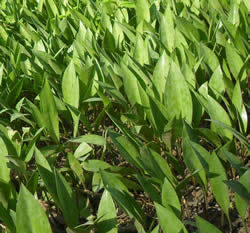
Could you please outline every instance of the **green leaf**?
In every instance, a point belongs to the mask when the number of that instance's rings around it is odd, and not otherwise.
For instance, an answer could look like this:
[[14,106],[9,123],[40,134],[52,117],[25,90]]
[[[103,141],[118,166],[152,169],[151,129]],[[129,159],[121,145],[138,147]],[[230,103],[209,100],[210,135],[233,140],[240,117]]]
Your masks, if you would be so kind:
[[10,211],[4,208],[4,207],[0,201],[0,219],[7,228],[12,233],[16,233],[16,227],[14,222],[10,214]]
[[33,155],[35,147],[35,144],[40,135],[43,130],[43,128],[40,128],[35,134],[32,139],[29,143],[25,151],[24,160],[25,162],[29,162],[31,159]]
[[216,120],[208,120],[221,127],[222,127],[233,134],[237,139],[241,141],[241,143],[245,144],[248,149],[250,148],[250,146],[246,138],[236,130],[220,121]]
[[167,110],[169,114],[169,120],[175,117],[180,118],[186,119],[189,123],[192,122],[193,109],[191,95],[187,84],[181,72],[179,67],[173,62],[172,61],[169,73],[167,78],[166,85],[164,102]]
[[184,225],[174,213],[173,209],[170,206],[164,207],[161,205],[155,202],[154,204],[156,208],[156,212],[159,220],[160,225],[164,233],[173,233],[180,232],[187,233],[187,231]]
[[[236,207],[242,219],[244,219],[246,214],[246,211],[249,206],[249,199],[248,201],[244,198],[242,196],[240,192],[240,190],[237,190],[239,191],[235,193],[235,201]],[[249,169],[240,177],[239,182],[245,188],[249,196],[250,190],[250,183],[249,185],[250,179],[250,169]]]
[[129,193],[128,189],[125,184],[121,181],[121,176],[120,176],[116,174],[104,171],[105,170],[100,170],[100,173],[104,184],[106,188],[113,188],[119,190],[121,190],[127,193]]
[[165,87],[168,74],[170,68],[170,64],[171,58],[167,56],[165,50],[164,50],[155,67],[153,74],[152,82],[156,89],[160,97],[160,101],[162,101],[164,92],[165,91]]
[[242,77],[238,77],[238,76],[240,73],[241,69],[244,64],[241,58],[234,47],[228,43],[226,45],[226,57],[229,68],[232,73],[233,76],[235,80],[242,80],[246,78],[245,71],[242,75]]
[[[163,45],[168,49],[170,53],[173,51],[175,44],[175,34],[173,18],[172,12],[170,8],[171,7],[167,7],[163,16],[160,12],[160,39]],[[167,74],[168,73],[164,74],[167,75]]]
[[68,153],[68,159],[70,167],[72,170],[76,175],[81,182],[84,187],[85,185],[85,178],[83,172],[83,170],[80,163],[75,157],[72,153]]
[[59,143],[59,124],[58,113],[56,107],[55,102],[49,83],[47,78],[45,78],[44,85],[41,91],[40,96],[40,107],[43,118],[43,120],[45,123],[46,127],[48,130],[51,136],[56,143]]
[[176,17],[176,21],[177,27],[190,41],[200,41],[200,35],[198,29],[190,22],[183,17]]
[[[80,96],[79,91],[79,81],[77,76],[76,75],[73,61],[72,59],[65,71],[63,76],[62,83],[62,91],[64,99],[66,104],[75,108],[78,109],[79,105],[79,100]],[[76,135],[78,130],[79,114],[77,114],[73,111],[70,111],[74,122],[74,134],[73,132],[74,138]]]
[[165,178],[164,181],[162,188],[161,197],[162,201],[162,205],[166,207],[167,208],[168,206],[172,208],[176,216],[181,220],[181,207],[179,199],[174,187],[173,186],[168,180],[168,179]]
[[247,168],[245,168],[243,163],[240,159],[240,158],[230,152],[223,149],[222,148],[222,153],[225,155],[227,160],[231,163],[232,167],[234,167],[241,176],[244,172],[245,172]]
[[46,127],[43,116],[42,115],[38,107],[30,101],[27,98],[26,101],[29,107],[29,109],[31,112],[33,118],[40,128],[45,127]]
[[103,233],[108,233],[106,232],[112,233],[116,233],[118,232],[117,223],[116,209],[114,203],[110,194],[107,190],[104,190],[98,209],[97,216],[100,220],[97,222],[97,226],[98,232]]
[[135,218],[137,221],[143,225],[145,224],[145,216],[142,210],[136,202],[131,196],[127,188],[122,182],[117,175],[101,170],[100,169],[100,173],[105,187],[111,194],[113,198],[119,205],[123,210],[127,212],[130,216]]
[[170,182],[175,185],[176,184],[177,184],[176,178],[174,177],[170,168],[167,162],[161,155],[149,148],[145,146],[141,148],[140,149],[141,157],[139,157],[139,161],[141,162],[141,166],[153,177],[159,179],[163,185],[163,183],[166,176]]
[[91,159],[93,160],[88,160],[83,162],[82,165],[82,166],[86,171],[97,172],[101,169],[102,170],[104,170],[112,167],[111,165],[101,160],[97,160]]
[[38,170],[41,177],[48,191],[59,208],[60,207],[59,198],[58,200],[56,185],[55,177],[51,168],[47,160],[41,152],[36,148],[35,149],[35,159]]
[[201,42],[200,47],[200,51],[202,58],[203,56],[203,61],[207,64],[212,71],[215,72],[217,68],[219,65],[219,61],[217,57],[213,51],[203,44]]
[[23,78],[19,80],[18,80],[13,87],[9,93],[5,98],[6,105],[7,103],[10,106],[12,106],[17,103],[16,102],[18,98],[21,93],[23,86],[24,80]]
[[[192,128],[185,122],[184,121],[183,134],[183,153],[184,161],[188,169],[192,172],[196,170],[201,170],[195,176],[198,182],[202,185],[205,190],[207,185],[206,173],[204,169],[203,165],[201,161],[203,158],[198,151],[194,149],[192,143],[198,142],[196,136],[193,132]],[[204,148],[203,150],[205,151],[207,153]]]
[[[147,115],[151,123],[154,127],[156,129],[156,133],[160,135],[162,135],[163,132],[164,134],[164,129],[166,126],[168,122],[168,119],[170,119],[170,114],[167,110],[165,106],[159,101],[151,96],[149,96],[149,106],[145,106],[151,109],[147,110],[146,111]],[[150,113],[148,112],[149,110],[150,112]],[[147,99],[146,101],[148,101]]]
[[145,49],[146,49],[148,48],[144,48],[144,41],[140,35],[139,32],[136,37],[136,41],[134,53],[134,57],[137,62],[141,65],[143,66],[144,64],[145,55],[144,52],[145,54]]
[[229,210],[230,206],[229,195],[229,191],[226,184],[223,182],[228,179],[224,168],[219,159],[215,153],[214,154],[213,152],[208,161],[209,165],[209,168],[210,178],[209,178],[212,190],[215,198],[218,203],[221,207],[223,211],[226,215],[229,221]]
[[53,56],[45,52],[33,49],[32,51],[33,53],[39,60],[42,64],[44,68],[46,68],[50,73],[54,74],[61,75],[63,70],[62,69],[56,62],[56,61],[53,57]]
[[142,21],[146,20],[144,21],[150,22],[150,13],[149,4],[147,0],[136,0],[136,17],[137,25],[139,25]]
[[68,226],[73,227],[74,227],[77,225],[78,221],[78,211],[73,194],[71,187],[69,185],[63,176],[54,168],[54,173],[56,182],[56,186],[58,197],[61,207],[62,212],[64,217],[64,219]]
[[143,188],[145,192],[147,192],[152,200],[152,201],[159,202],[160,202],[160,198],[159,194],[155,188],[150,182],[152,182],[146,177],[144,177],[139,175],[135,175],[135,176]]
[[112,53],[116,51],[116,47],[115,40],[113,35],[108,29],[107,27],[106,29],[103,42],[103,46],[106,51]]
[[4,66],[5,65],[1,64],[0,69],[0,88],[2,84],[3,74],[4,70]]
[[121,64],[121,69],[124,85],[125,92],[127,95],[129,102],[133,105],[136,103],[141,104],[141,101],[139,92],[137,84],[138,82],[136,77],[124,63]]
[[99,145],[101,146],[105,145],[106,141],[104,137],[102,136],[92,134],[88,134],[74,138],[69,141],[77,143],[82,143],[84,142],[90,144]]
[[[206,95],[205,98],[201,96],[198,96],[196,95],[203,106],[208,113],[210,117],[212,120],[223,121],[224,123],[225,126],[226,124],[229,128],[231,126],[231,122],[229,117],[227,113],[221,105],[209,95]],[[232,138],[232,133],[224,128],[218,124],[214,125],[212,124],[211,126],[212,130],[218,133],[222,136],[226,138],[231,140]]]
[[236,84],[234,88],[232,98],[232,102],[240,117],[240,122],[241,120],[243,126],[242,128],[240,124],[240,127],[245,134],[247,132],[248,122],[248,118],[247,111],[246,111],[242,97],[242,94],[240,86],[240,82],[237,80]]
[[7,183],[10,181],[10,169],[8,167],[7,162],[8,164],[8,159],[4,156],[8,155],[8,153],[3,146],[2,142],[3,142],[1,138],[0,139],[0,161],[1,159],[0,168],[0,180]]
[[219,98],[219,96],[224,94],[225,90],[223,78],[223,74],[220,66],[218,66],[211,77],[210,81],[209,82],[209,87],[213,89],[214,91],[215,89],[215,94],[217,101]]
[[22,183],[18,199],[16,210],[16,225],[17,233],[24,233],[22,232],[31,233],[43,233],[45,232],[52,233],[50,225],[47,217],[43,209],[40,204],[25,187]]
[[[236,193],[244,200],[248,203],[249,206],[250,202],[250,192],[248,192],[247,188],[238,181],[234,181],[235,180],[231,181],[225,181],[223,182],[227,185]],[[249,184],[249,183],[250,182],[246,183]],[[249,174],[248,177],[249,179]]]
[[130,163],[134,165],[139,168],[141,168],[140,162],[138,160],[138,156],[139,158],[140,154],[135,145],[127,138],[126,137],[116,133],[112,131],[109,131],[109,135],[111,138],[113,142],[118,149],[122,156]]
[[45,3],[47,10],[52,12],[54,16],[54,17],[59,15],[59,13],[56,5],[54,1],[55,0],[45,0]]
[[223,233],[213,225],[202,218],[198,216],[195,217],[196,223],[196,224],[198,228],[199,233],[212,233],[210,232],[217,233]]

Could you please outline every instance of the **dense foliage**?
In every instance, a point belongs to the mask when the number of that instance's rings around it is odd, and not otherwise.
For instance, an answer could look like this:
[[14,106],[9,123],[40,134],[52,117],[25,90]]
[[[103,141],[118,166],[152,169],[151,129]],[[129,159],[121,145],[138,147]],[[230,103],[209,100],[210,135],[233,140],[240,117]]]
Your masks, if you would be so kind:
[[[230,209],[237,211],[247,232],[247,211],[250,201],[250,171],[247,165],[249,146],[248,138],[249,84],[248,25],[250,5],[248,0],[131,0],[0,0],[0,207],[0,231],[15,233],[39,233],[60,232],[76,233],[85,232],[116,233],[121,231],[121,213],[128,216],[133,227],[126,231],[175,233],[184,232],[220,232],[226,224],[232,232]],[[193,213],[191,218],[185,218],[186,198],[190,190],[201,190],[204,206],[202,212],[206,214],[212,199],[222,215],[221,224],[214,225],[199,212]]]

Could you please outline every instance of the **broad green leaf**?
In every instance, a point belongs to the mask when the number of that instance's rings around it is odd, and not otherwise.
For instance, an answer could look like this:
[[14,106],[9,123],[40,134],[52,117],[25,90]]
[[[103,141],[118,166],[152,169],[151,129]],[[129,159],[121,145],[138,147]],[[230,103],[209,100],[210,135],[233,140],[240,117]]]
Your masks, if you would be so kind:
[[100,201],[98,209],[97,216],[100,220],[97,222],[97,226],[98,232],[103,233],[108,233],[106,232],[112,233],[116,233],[118,232],[117,223],[116,209],[114,203],[110,194],[107,190],[105,190],[102,195],[101,201]]
[[[79,100],[80,96],[79,91],[79,81],[77,76],[76,75],[76,74],[73,61],[71,59],[71,61],[65,71],[63,76],[62,83],[62,91],[64,99],[66,104],[75,108],[78,109],[79,105]],[[69,111],[71,112],[74,123],[74,137],[76,136],[78,129],[79,115],[74,112],[75,111]]]
[[134,165],[138,168],[141,168],[140,162],[138,160],[138,156],[139,158],[140,154],[135,145],[127,138],[126,137],[116,133],[112,131],[109,131],[109,135],[111,138],[114,144],[118,149],[122,156],[130,163]]
[[150,106],[150,113],[147,112],[149,119],[153,125],[156,129],[158,134],[160,135],[164,132],[164,128],[165,128],[167,124],[167,120],[169,120],[171,115],[167,108],[159,101],[151,96],[149,96],[149,106],[145,106],[149,108]]
[[25,187],[22,183],[18,199],[16,210],[16,225],[17,233],[24,233],[22,232],[31,233],[43,233],[45,232],[52,233],[52,231],[47,217],[43,209],[40,204]]
[[32,52],[39,60],[42,64],[44,68],[48,69],[49,72],[53,74],[61,75],[63,71],[62,69],[53,57],[53,56],[45,52],[33,49]]
[[134,53],[134,57],[137,62],[141,65],[143,66],[144,64],[145,53],[145,49],[148,49],[144,47],[144,41],[140,35],[139,32],[136,37],[136,41]]
[[233,134],[237,139],[241,141],[241,143],[245,144],[248,149],[250,148],[250,145],[247,140],[246,137],[245,137],[236,130],[220,121],[216,120],[208,120],[221,127],[222,127]]
[[19,154],[17,150],[16,143],[12,140],[10,138],[8,134],[9,134],[7,128],[4,127],[4,125],[2,129],[2,125],[0,125],[0,143],[1,147],[0,149],[0,153],[2,153],[2,155],[7,156],[7,155],[18,156],[19,158]]
[[209,83],[209,87],[213,89],[214,91],[215,89],[215,94],[217,101],[219,98],[219,96],[224,94],[225,90],[223,79],[223,74],[220,66],[218,66],[213,73],[213,74],[210,79]]
[[38,172],[34,171],[36,172],[33,172],[33,173],[29,179],[26,186],[27,186],[27,189],[32,193],[30,194],[34,194],[36,192],[38,184]]
[[206,191],[207,182],[205,169],[201,161],[203,158],[202,156],[200,159],[199,155],[200,155],[194,148],[192,145],[192,143],[197,142],[197,140],[196,136],[193,132],[192,128],[186,123],[184,123],[183,132],[183,153],[184,161],[188,169],[192,172],[194,172],[196,170],[200,170],[199,173],[196,174],[195,177],[197,180],[203,187]]
[[105,138],[102,136],[97,135],[93,134],[85,134],[87,135],[80,136],[76,138],[71,139],[70,141],[73,142],[78,143],[82,143],[84,142],[90,144],[98,145],[102,146],[105,145]]
[[229,191],[226,184],[223,182],[227,180],[227,176],[224,168],[219,159],[215,153],[212,153],[208,161],[209,165],[209,171],[210,175],[209,179],[212,190],[215,198],[218,203],[221,207],[223,211],[226,215],[229,221],[229,210],[230,206],[229,195]]
[[173,233],[180,232],[187,233],[187,231],[185,227],[179,218],[174,214],[173,210],[170,206],[164,207],[161,205],[155,202],[156,211],[159,221],[159,223],[164,233]]
[[153,75],[152,81],[159,95],[160,99],[160,101],[162,101],[164,92],[165,91],[165,87],[168,74],[169,71],[171,58],[167,56],[165,50],[164,50],[156,65],[154,70]]
[[[246,211],[249,206],[249,201],[245,200],[240,194],[240,191],[238,194],[236,191],[235,196],[235,201],[236,207],[242,219],[244,219],[246,214]],[[249,185],[250,179],[250,169],[248,169],[240,178],[239,183],[243,185],[243,187],[245,187],[248,192],[249,195],[250,191],[250,183]]]
[[150,22],[150,12],[148,0],[136,0],[136,17],[137,25],[139,25],[142,21],[146,20],[144,21]]
[[83,142],[77,147],[77,148],[74,153],[74,156],[77,158],[79,158],[85,155],[91,151],[92,149],[87,143]]
[[119,130],[133,142],[136,144],[137,144],[137,142],[135,138],[135,136],[128,127],[127,127],[119,120],[114,117],[114,116],[107,112],[107,114],[109,117],[113,122],[116,126],[117,128],[118,126]]
[[160,180],[163,185],[163,183],[166,176],[170,182],[175,185],[176,184],[177,184],[176,178],[174,177],[170,168],[166,160],[156,152],[149,148],[145,146],[141,148],[140,149],[141,156],[139,158],[141,165],[151,176]]
[[56,5],[54,1],[55,0],[45,0],[45,3],[47,10],[52,12],[54,17],[59,15],[59,13]]
[[[165,48],[169,50],[170,54],[173,50],[175,45],[175,34],[173,18],[172,12],[169,6],[167,8],[165,11],[164,15],[160,13],[160,39]],[[166,73],[165,75],[167,75]]]
[[[234,106],[240,117],[240,121],[242,122],[243,128],[242,126],[242,130],[245,134],[247,131],[248,123],[248,119],[247,112],[245,108],[243,100],[240,85],[240,83],[237,79],[236,85],[235,85],[232,97],[232,102]],[[241,124],[240,125],[241,127]]]
[[237,172],[241,175],[245,172],[247,168],[245,168],[243,163],[240,159],[240,158],[228,151],[222,149],[222,153],[224,154],[226,158],[230,163],[232,166],[233,167],[237,170]]
[[[211,119],[212,120],[223,121],[225,125],[227,125],[229,128],[231,125],[231,121],[227,113],[221,105],[209,95],[206,95],[204,99],[201,95],[200,97],[196,95],[203,106],[208,113]],[[218,124],[214,125],[212,123],[212,130],[218,133],[222,136],[228,139],[232,139],[232,133],[224,128]]]
[[168,179],[165,178],[164,181],[162,188],[161,194],[162,204],[164,206],[167,208],[168,206],[172,208],[176,216],[181,220],[181,207],[179,199],[174,187],[173,186],[168,180]]
[[29,109],[31,112],[33,118],[40,128],[45,127],[46,127],[44,119],[38,107],[30,101],[27,98],[26,101],[30,109]]
[[105,187],[108,188],[113,188],[117,190],[123,191],[127,193],[129,193],[128,189],[125,184],[121,181],[121,176],[117,175],[113,173],[107,172],[103,170],[100,170],[100,173]]
[[98,160],[90,159],[88,160],[83,162],[82,165],[83,168],[88,171],[94,172],[98,172],[100,170],[104,170],[112,167],[111,165],[101,160]]
[[179,67],[173,62],[172,61],[171,65],[167,79],[166,84],[166,86],[164,98],[164,102],[170,118],[169,120],[175,117],[180,118],[186,119],[189,123],[192,122],[193,109],[191,95],[187,84],[181,72]]
[[162,201],[160,200],[160,196],[159,194],[153,185],[149,182],[152,182],[146,177],[138,175],[135,176],[143,188],[145,192],[147,192],[152,200],[153,201],[158,202]]
[[244,72],[241,77],[238,77],[240,73],[241,69],[244,64],[241,58],[234,47],[228,43],[226,45],[226,57],[229,68],[235,80],[243,81],[246,77],[246,73]]
[[219,61],[217,57],[213,51],[209,48],[203,44],[201,42],[200,47],[200,51],[202,58],[203,56],[203,61],[207,64],[212,71],[215,72],[217,68],[219,65]]
[[23,157],[24,157],[24,161],[27,162],[29,162],[31,159],[33,155],[35,148],[35,144],[40,135],[43,130],[43,128],[41,128],[38,130],[37,131],[33,137],[33,138],[29,143],[25,151],[25,153]]
[[239,26],[240,19],[239,12],[239,3],[235,2],[232,2],[230,7],[231,7],[228,18],[229,22],[234,25]]
[[10,211],[9,211],[5,208],[4,207],[0,201],[0,219],[7,228],[12,233],[16,233],[16,227],[14,222],[10,214]]
[[135,218],[135,220],[139,222],[142,226],[145,225],[145,216],[141,208],[137,203],[134,198],[130,196],[127,192],[121,190],[106,186],[106,188],[111,194],[111,195],[113,198],[118,204],[130,217]]
[[54,173],[56,182],[56,186],[58,197],[61,207],[62,212],[64,217],[64,219],[68,226],[73,227],[74,227],[77,225],[78,221],[78,210],[75,201],[73,192],[71,188],[63,176],[54,168]]
[[16,83],[5,98],[5,101],[7,105],[11,106],[15,105],[18,98],[21,93],[23,87],[24,79],[20,79],[20,80],[16,82]]
[[200,41],[200,35],[198,29],[190,22],[183,17],[176,17],[176,21],[177,27],[190,41]]
[[112,53],[116,51],[116,47],[115,40],[113,35],[109,30],[107,27],[106,29],[103,42],[103,46],[106,51]]
[[68,159],[70,167],[72,170],[76,175],[83,185],[84,187],[85,185],[85,178],[83,172],[83,170],[80,163],[75,157],[72,153],[68,153]]
[[140,94],[139,93],[138,86],[138,82],[136,77],[127,66],[123,63],[121,65],[121,69],[124,85],[125,92],[127,95],[129,102],[133,105],[136,103],[141,104]]
[[8,183],[10,180],[10,169],[8,167],[7,162],[8,164],[8,159],[4,156],[8,155],[8,152],[1,137],[0,138],[0,161],[1,159],[0,168],[0,180]]
[[194,88],[196,87],[196,78],[191,68],[188,64],[185,64],[183,65],[181,70],[185,78],[186,82]]
[[127,212],[130,216],[135,218],[140,224],[144,225],[145,223],[145,217],[143,212],[139,206],[136,202],[131,196],[127,188],[121,181],[118,176],[112,173],[106,172],[100,169],[100,173],[105,187],[111,194],[113,198],[123,210]]
[[[247,188],[238,181],[233,180],[231,181],[224,181],[224,183],[228,186],[236,193],[245,201],[246,201],[246,203],[250,204],[250,192],[248,192]],[[246,183],[249,184],[249,183],[250,182]],[[249,179],[249,176],[248,177]]]
[[35,149],[35,159],[38,170],[41,177],[48,191],[59,208],[60,207],[59,198],[58,200],[56,185],[55,177],[51,168],[47,160],[41,152],[36,148]]
[[196,224],[198,228],[199,233],[212,233],[210,232],[217,233],[223,233],[213,225],[202,218],[198,216],[195,217],[196,223]]
[[43,120],[45,123],[47,130],[48,128],[49,133],[53,139],[56,143],[59,143],[59,124],[58,113],[56,108],[55,101],[53,96],[52,91],[50,87],[49,82],[47,78],[45,78],[44,85],[41,91],[40,96],[40,107],[43,118]]

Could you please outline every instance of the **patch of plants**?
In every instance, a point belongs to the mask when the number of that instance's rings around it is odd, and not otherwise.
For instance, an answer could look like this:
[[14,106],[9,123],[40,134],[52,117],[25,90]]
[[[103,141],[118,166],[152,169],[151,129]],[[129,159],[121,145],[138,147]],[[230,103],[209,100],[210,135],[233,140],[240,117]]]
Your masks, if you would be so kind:
[[249,32],[249,1],[245,0],[137,0],[133,1],[121,0],[1,0],[0,6],[0,233],[48,233],[52,232],[83,233],[116,233],[137,232],[141,233],[234,232],[249,232],[250,175],[249,162],[249,57],[248,52]]

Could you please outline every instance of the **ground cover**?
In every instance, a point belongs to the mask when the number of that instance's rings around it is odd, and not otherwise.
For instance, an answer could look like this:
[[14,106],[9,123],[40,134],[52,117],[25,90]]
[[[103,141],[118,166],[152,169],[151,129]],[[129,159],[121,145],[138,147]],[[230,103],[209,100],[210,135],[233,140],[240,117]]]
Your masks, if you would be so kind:
[[249,2],[245,0],[194,0],[138,0],[134,1],[110,0],[97,1],[63,0],[1,0],[0,5],[0,227],[0,232],[17,233],[77,233],[90,232],[111,233],[134,232],[163,233],[196,232],[202,233],[219,232],[249,232],[250,221],[249,212],[250,190],[249,137],[248,117],[249,113],[249,57],[248,53],[249,29]]

